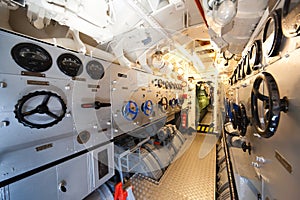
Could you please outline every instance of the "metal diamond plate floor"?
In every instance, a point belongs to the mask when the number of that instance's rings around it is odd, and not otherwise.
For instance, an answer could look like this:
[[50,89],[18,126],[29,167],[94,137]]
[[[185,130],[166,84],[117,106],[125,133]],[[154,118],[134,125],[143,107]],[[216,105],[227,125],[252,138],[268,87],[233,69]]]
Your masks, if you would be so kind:
[[151,200],[155,199],[164,200],[204,200],[211,200],[215,199],[215,177],[216,171],[215,167],[216,163],[216,153],[215,146],[212,150],[205,158],[199,159],[199,152],[205,137],[214,137],[197,133],[193,141],[190,146],[183,155],[170,165],[166,172],[158,184],[140,175],[136,175],[131,179],[134,189],[134,195],[137,200]]

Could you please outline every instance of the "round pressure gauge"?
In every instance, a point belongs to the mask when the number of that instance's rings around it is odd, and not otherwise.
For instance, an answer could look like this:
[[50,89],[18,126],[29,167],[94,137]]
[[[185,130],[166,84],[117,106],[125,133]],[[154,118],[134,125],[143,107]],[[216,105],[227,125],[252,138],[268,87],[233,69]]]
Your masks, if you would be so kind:
[[255,70],[256,70],[260,67],[257,66],[261,63],[262,53],[262,45],[260,40],[256,40],[251,47],[249,53],[249,63],[250,69]]
[[24,69],[29,71],[32,72],[43,72],[49,70],[52,65],[52,59],[49,53],[43,48],[35,44],[29,43],[19,43],[12,48],[11,53],[12,57],[17,64]]
[[104,69],[103,65],[99,62],[95,60],[91,60],[93,61],[89,61],[86,66],[86,70],[88,74],[91,78],[95,80],[99,80],[99,79],[103,78],[104,74]]
[[275,11],[268,18],[263,31],[263,46],[264,54],[270,57],[275,56],[279,53],[282,36],[282,32],[280,22],[280,15],[279,13]]
[[62,72],[68,76],[73,77],[80,75],[82,73],[83,69],[81,60],[76,56],[72,54],[68,53],[63,53],[65,54],[60,55],[57,60],[57,64],[59,68]]

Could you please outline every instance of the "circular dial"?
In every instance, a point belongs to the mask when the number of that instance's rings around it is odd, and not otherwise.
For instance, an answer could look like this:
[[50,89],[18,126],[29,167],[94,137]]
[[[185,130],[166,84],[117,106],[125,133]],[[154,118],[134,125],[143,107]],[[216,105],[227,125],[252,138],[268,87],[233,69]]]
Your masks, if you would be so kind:
[[259,69],[258,68],[258,66],[261,62],[262,50],[262,45],[260,40],[256,40],[251,47],[249,53],[248,52],[249,58],[249,65],[250,69],[255,70]]
[[246,76],[247,69],[248,63],[248,56],[247,55],[243,58],[242,67],[242,78],[244,79]]
[[245,57],[244,61],[244,65],[243,68],[244,72],[242,73],[244,73],[244,77],[246,77],[246,75],[250,75],[251,73],[251,68],[249,62],[249,58],[250,60],[249,52]]
[[143,104],[142,103],[141,109],[146,116],[150,116],[153,112],[153,102],[150,100],[145,101]]
[[31,72],[43,72],[49,70],[52,65],[52,59],[49,53],[43,48],[37,45],[30,43],[19,43],[12,48],[11,53],[12,57],[17,64],[24,69],[25,69]]
[[25,126],[28,126],[32,128],[47,128],[52,126],[56,124],[64,118],[66,111],[66,105],[63,100],[60,96],[54,93],[46,91],[37,91],[33,93],[30,93],[19,100],[15,107],[15,113],[17,120]]
[[136,102],[129,100],[131,101],[129,101],[123,106],[122,113],[125,118],[130,121],[134,120],[137,116],[139,111],[138,106]]
[[238,80],[242,80],[243,76],[242,78],[242,71],[243,69],[242,68],[244,64],[244,59],[242,62],[238,64],[237,68],[238,72]]
[[[280,99],[278,87],[275,80],[272,75],[266,72],[262,72],[254,81],[253,88],[251,94],[251,108],[252,112],[253,124],[259,134],[263,137],[268,138],[274,135],[277,129],[279,123],[280,117],[280,111],[288,112],[288,101],[286,97]],[[268,94],[268,96],[265,95],[266,90]]]
[[157,84],[158,87],[161,88],[163,87],[164,83],[162,79],[158,79]]
[[103,78],[104,74],[104,69],[103,65],[99,62],[95,60],[91,60],[93,61],[89,61],[86,66],[86,70],[88,74],[91,78],[95,80],[99,80],[99,79]]
[[60,55],[57,60],[57,64],[59,68],[62,72],[68,76],[73,77],[80,75],[82,73],[83,69],[81,60],[76,56],[72,54],[67,53],[63,53],[65,54]]
[[264,51],[265,55],[270,56],[268,57],[275,56],[279,53],[282,36],[282,32],[280,22],[280,14],[275,11],[269,17],[265,25],[263,32],[263,40]]
[[238,67],[239,69],[238,65],[234,72],[235,76],[235,83],[237,83],[239,79],[238,72]]

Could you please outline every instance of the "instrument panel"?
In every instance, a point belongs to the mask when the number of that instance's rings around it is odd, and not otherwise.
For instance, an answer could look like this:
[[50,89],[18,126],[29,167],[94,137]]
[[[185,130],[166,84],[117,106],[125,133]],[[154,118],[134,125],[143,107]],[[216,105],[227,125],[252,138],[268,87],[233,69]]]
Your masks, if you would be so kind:
[[177,112],[181,111],[181,105],[183,101],[183,88],[180,81],[171,80],[167,80],[160,77],[149,74],[140,71],[121,68],[115,68],[111,75],[112,85],[112,107],[113,125],[114,137],[126,133],[133,134],[138,137],[144,137],[155,133],[153,132],[146,134],[136,135],[135,130],[148,128],[152,130],[157,130]]
[[[253,182],[262,199],[281,199],[286,198],[293,199],[300,195],[296,187],[299,183],[298,163],[300,162],[297,149],[300,139],[297,134],[299,127],[297,123],[299,117],[299,110],[296,102],[300,98],[298,94],[298,89],[299,71],[297,67],[299,65],[298,58],[300,54],[299,49],[295,44],[298,44],[300,39],[295,30],[292,34],[292,24],[296,25],[293,20],[287,20],[285,11],[280,8],[282,2],[271,12],[257,35],[248,49],[245,49],[244,54],[248,56],[249,60],[249,67],[252,72],[238,80],[238,65],[232,75],[230,81],[231,85],[229,88],[233,95],[228,98],[239,108],[229,108],[231,114],[230,121],[235,127],[235,133],[244,140],[246,145],[240,147],[248,154],[243,156],[243,162],[248,164],[242,164],[240,160],[234,164],[235,169],[242,169],[250,173],[234,174],[237,181],[244,177]],[[241,158],[236,149],[231,149],[231,157],[235,157]],[[295,10],[299,7],[299,3],[293,6]],[[240,63],[245,63],[243,58]],[[282,183],[290,183],[287,186]],[[253,195],[257,196],[257,192]],[[289,30],[291,34],[287,33]]]
[[0,33],[1,57],[2,63],[0,73],[0,96],[5,97],[0,100],[0,134],[1,138],[0,145],[0,156],[5,161],[0,163],[1,170],[0,181],[5,181],[34,169],[74,154],[107,142],[112,139],[111,122],[110,85],[110,74],[109,70],[111,63],[62,48],[30,38],[1,30]]

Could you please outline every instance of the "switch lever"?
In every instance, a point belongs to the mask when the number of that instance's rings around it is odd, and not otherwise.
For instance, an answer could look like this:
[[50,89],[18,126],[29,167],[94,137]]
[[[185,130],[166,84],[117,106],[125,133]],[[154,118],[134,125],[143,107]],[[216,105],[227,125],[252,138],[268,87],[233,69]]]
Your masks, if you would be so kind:
[[111,103],[102,103],[98,101],[93,102],[95,103],[91,103],[81,104],[82,109],[83,108],[95,108],[97,110],[101,108],[102,107],[110,107],[111,105]]

